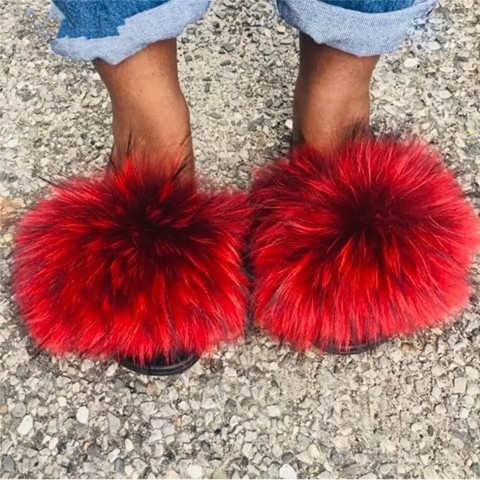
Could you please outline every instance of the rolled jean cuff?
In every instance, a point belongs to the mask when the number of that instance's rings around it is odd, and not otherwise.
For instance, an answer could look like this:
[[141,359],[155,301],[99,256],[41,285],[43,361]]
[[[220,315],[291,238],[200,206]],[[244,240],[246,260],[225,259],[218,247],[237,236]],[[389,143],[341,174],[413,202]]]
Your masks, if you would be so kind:
[[[178,37],[188,25],[200,21],[210,7],[212,0],[158,0],[156,6],[122,18],[125,9],[121,7],[122,2],[130,2],[129,7],[133,4],[142,5],[152,4],[153,0],[64,0],[52,4],[51,17],[58,18],[62,20],[58,36],[50,45],[51,50],[56,54],[80,61],[88,61],[100,59],[112,65],[116,65],[151,44],[159,41]],[[84,2],[83,10],[89,15],[80,15],[72,20],[68,7],[68,2]],[[95,9],[100,9],[103,14],[103,22],[102,16],[95,13]],[[89,17],[94,15],[93,22],[89,22]]]
[[344,8],[323,2],[319,0],[275,0],[277,12],[284,21],[311,37],[317,44],[324,44],[342,51],[361,57],[379,55],[394,52],[401,44],[406,37],[415,20],[425,17],[435,6],[438,0],[421,0],[409,7],[398,10],[380,13],[368,13]]

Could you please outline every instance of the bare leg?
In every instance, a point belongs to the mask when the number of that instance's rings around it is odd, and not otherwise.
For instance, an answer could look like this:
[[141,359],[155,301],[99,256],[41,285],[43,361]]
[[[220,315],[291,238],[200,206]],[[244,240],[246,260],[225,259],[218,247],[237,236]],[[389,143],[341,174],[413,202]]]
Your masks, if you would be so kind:
[[321,150],[332,150],[341,145],[352,134],[352,126],[368,128],[370,113],[370,95],[369,91],[371,77],[379,57],[358,57],[332,48],[324,45],[319,45],[306,35],[301,34],[300,43],[300,68],[295,90],[294,113],[294,135],[293,140],[295,144],[307,143]]
[[156,162],[160,157],[164,163],[174,159],[187,163],[190,171],[193,172],[193,158],[189,111],[179,83],[177,66],[176,39],[154,43],[115,67],[100,60],[93,62],[111,96],[113,115],[113,131],[115,143],[114,157],[119,158],[131,148]]

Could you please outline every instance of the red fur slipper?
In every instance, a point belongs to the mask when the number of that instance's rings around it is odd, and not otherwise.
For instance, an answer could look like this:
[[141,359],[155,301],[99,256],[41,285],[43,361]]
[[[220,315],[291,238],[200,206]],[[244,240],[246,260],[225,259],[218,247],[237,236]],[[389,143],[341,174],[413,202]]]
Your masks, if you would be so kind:
[[176,373],[189,367],[204,353],[224,341],[234,341],[244,333],[247,304],[248,282],[242,268],[242,255],[249,222],[246,198],[241,193],[211,192],[185,180],[179,181],[178,175],[163,175],[127,157],[120,171],[110,170],[100,177],[71,179],[56,187],[47,198],[41,200],[19,221],[14,250],[14,289],[21,312],[32,335],[41,346],[56,354],[71,352],[91,357],[116,358],[132,369],[156,375]]
[[281,160],[268,166],[260,172],[252,188],[251,201],[253,207],[252,266],[256,281],[253,297],[257,322],[273,335],[302,349],[316,345],[324,350],[340,353],[350,353],[371,347],[396,335],[408,334],[446,321],[467,304],[470,292],[468,274],[473,256],[480,243],[479,221],[451,172],[444,167],[437,153],[418,141],[398,141],[392,138],[354,140],[334,155],[324,156],[307,146],[294,150],[289,161]]

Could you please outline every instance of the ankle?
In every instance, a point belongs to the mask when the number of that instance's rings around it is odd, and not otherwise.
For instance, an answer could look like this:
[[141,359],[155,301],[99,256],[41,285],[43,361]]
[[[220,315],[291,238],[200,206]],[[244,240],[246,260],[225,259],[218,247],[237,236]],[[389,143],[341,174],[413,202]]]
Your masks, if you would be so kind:
[[158,42],[148,47],[116,66],[109,65],[101,61],[93,62],[109,92],[112,104],[113,118],[113,131],[115,144],[114,155],[117,159],[132,151],[146,159],[150,158],[152,162],[159,161],[188,163],[193,168],[193,151],[191,139],[189,110],[180,86],[177,69],[176,43],[174,39]]
[[335,149],[351,137],[353,131],[368,129],[370,114],[370,79],[379,57],[360,58],[322,45],[318,45],[302,34],[300,53],[300,67],[295,90],[294,107],[294,127],[293,140],[294,144],[308,143],[318,149],[327,150]]
[[297,145],[306,143],[320,150],[332,150],[343,144],[356,132],[368,129],[370,121],[370,96],[368,88],[364,91],[356,90],[334,91],[326,86],[310,89],[304,89],[297,85],[295,92],[293,118],[293,144]]
[[171,154],[188,143],[190,139],[190,116],[187,104],[182,94],[174,95],[166,95],[163,91],[161,97],[152,92],[146,98],[135,101],[123,100],[119,102],[112,102],[113,120],[112,124],[115,146],[119,151],[127,152],[132,148],[138,148],[156,150]]

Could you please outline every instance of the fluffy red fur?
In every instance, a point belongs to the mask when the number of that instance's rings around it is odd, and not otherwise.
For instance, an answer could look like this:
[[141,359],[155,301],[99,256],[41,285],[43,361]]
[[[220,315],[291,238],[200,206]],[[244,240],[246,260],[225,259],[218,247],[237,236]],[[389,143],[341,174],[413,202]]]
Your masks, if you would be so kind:
[[418,141],[398,141],[392,138],[355,140],[335,154],[323,155],[307,147],[294,150],[289,161],[283,159],[263,169],[254,183],[251,196],[254,218],[252,242],[252,261],[256,284],[254,290],[255,315],[260,325],[276,336],[304,349],[313,346],[346,350],[359,344],[372,344],[398,334],[408,334],[422,328],[440,324],[468,303],[469,296],[468,271],[479,242],[479,221],[451,172],[444,167],[437,153]]
[[21,312],[33,336],[41,346],[57,354],[71,352],[94,357],[132,357],[140,363],[147,362],[158,355],[171,356],[180,350],[202,354],[222,341],[233,341],[243,334],[246,314],[248,282],[242,268],[242,253],[249,220],[246,198],[241,193],[213,192],[197,187],[193,182],[179,181],[175,175],[164,175],[127,158],[120,171],[111,170],[96,178],[74,178],[57,187],[21,219],[17,231],[14,254],[14,288]]

